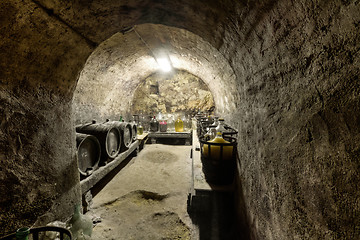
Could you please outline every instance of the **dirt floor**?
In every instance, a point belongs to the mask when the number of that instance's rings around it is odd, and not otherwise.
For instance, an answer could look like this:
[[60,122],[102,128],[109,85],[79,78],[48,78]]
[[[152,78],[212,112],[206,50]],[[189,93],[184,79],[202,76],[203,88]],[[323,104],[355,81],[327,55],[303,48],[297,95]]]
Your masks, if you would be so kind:
[[97,223],[93,230],[92,240],[105,240],[109,239],[116,240],[132,240],[189,239],[194,239],[194,234],[192,230],[192,223],[187,211],[187,197],[191,182],[191,165],[190,152],[191,146],[166,145],[158,144],[145,145],[145,148],[122,169],[116,175],[94,198],[91,210],[87,215],[100,218],[101,222]]

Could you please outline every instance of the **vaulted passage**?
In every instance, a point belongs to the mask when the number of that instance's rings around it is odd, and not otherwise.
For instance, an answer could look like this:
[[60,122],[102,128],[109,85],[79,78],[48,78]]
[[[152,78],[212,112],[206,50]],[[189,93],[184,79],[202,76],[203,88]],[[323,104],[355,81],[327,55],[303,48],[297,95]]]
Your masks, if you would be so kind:
[[[74,205],[82,200],[75,141],[75,125],[92,120],[118,119],[120,115],[129,118],[142,103],[139,92],[148,93],[150,106],[171,112],[177,109],[161,97],[178,92],[178,99],[184,103],[182,93],[186,91],[181,85],[185,81],[197,81],[194,103],[197,107],[210,108],[238,131],[235,203],[236,214],[250,230],[249,239],[360,239],[359,174],[360,126],[359,71],[360,67],[360,1],[335,1],[325,2],[301,0],[296,2],[283,0],[249,1],[151,1],[129,1],[95,0],[89,1],[5,0],[0,3],[0,187],[0,237],[23,226],[40,226],[56,220],[64,221],[71,216]],[[163,78],[159,77],[156,57],[165,53],[175,71]],[[202,100],[206,93],[213,102],[208,106]],[[127,197],[132,199],[143,195],[136,193]],[[184,109],[190,113],[191,104]],[[168,82],[161,86],[161,78]]]
[[[149,106],[143,106],[143,112],[151,115],[160,111],[164,113],[185,113],[194,115],[198,110],[209,111],[213,104],[219,114],[236,110],[234,99],[238,97],[234,72],[227,61],[221,53],[202,38],[188,31],[182,29],[151,24],[140,24],[122,33],[117,33],[99,45],[88,59],[80,75],[75,92],[73,101],[75,118],[75,122],[79,123],[93,119],[102,120],[107,118],[118,119],[119,115],[126,116],[126,119],[130,119],[131,114],[140,113],[134,104],[140,104],[138,100],[148,101]],[[165,95],[175,103],[184,104],[187,98],[194,106],[189,103],[182,107],[175,108],[170,106],[169,100],[161,99],[155,103],[149,98],[151,94],[159,96]],[[165,73],[160,70],[157,61],[163,55],[168,58],[173,71]],[[149,91],[135,94],[136,89],[143,88],[144,82],[149,82]],[[194,85],[189,77],[185,75],[184,71],[194,76],[193,79],[198,78],[198,84]],[[167,106],[158,106],[161,101],[168,102]],[[157,106],[151,112],[150,103]],[[199,91],[206,91],[203,96],[199,95]],[[150,86],[157,89],[151,91]],[[192,89],[199,89],[195,93]],[[182,83],[175,79],[181,79]],[[205,102],[209,104],[207,108]],[[152,75],[153,80],[149,79]],[[198,96],[194,98],[190,96]]]

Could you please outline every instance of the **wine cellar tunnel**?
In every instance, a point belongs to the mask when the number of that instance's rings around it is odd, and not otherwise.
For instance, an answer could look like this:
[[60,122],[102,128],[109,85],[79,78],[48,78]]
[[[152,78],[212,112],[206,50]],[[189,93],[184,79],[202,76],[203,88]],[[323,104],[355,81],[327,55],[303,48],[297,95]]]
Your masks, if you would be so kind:
[[[234,100],[237,96],[234,72],[220,52],[198,36],[188,31],[177,28],[151,24],[142,24],[129,29],[124,33],[118,33],[101,43],[91,55],[87,61],[80,75],[75,93],[73,102],[75,123],[83,123],[92,119],[100,121],[107,119],[118,119],[120,115],[127,119],[131,119],[132,114],[139,114],[141,110],[149,115],[156,114],[160,111],[164,114],[177,112],[181,114],[194,114],[199,110],[208,112],[212,105],[217,105],[217,114],[222,115],[226,112],[230,112],[236,108]],[[148,101],[157,106],[149,112],[150,104],[143,103],[142,109],[134,107],[138,99],[144,99],[152,92],[142,92],[135,95],[135,89],[147,78],[154,73],[159,75],[151,77],[155,80],[148,80],[147,86],[154,85],[166,92],[156,93],[160,99],[162,95],[174,99],[174,103],[169,103],[169,100]],[[166,55],[174,70],[168,73],[161,71],[157,62],[157,58],[162,55]],[[184,103],[180,98],[192,100],[191,96],[195,96],[193,103]],[[176,84],[173,78],[189,79]],[[211,103],[206,106],[207,97]],[[173,107],[176,103],[183,106]],[[201,92],[193,92],[199,88]],[[222,84],[225,80],[227,84]]]
[[201,79],[213,96],[215,112],[238,131],[236,182],[235,194],[242,197],[234,202],[239,218],[245,217],[251,239],[360,239],[359,173],[360,131],[359,72],[360,58],[360,1],[287,1],[283,0],[249,1],[109,1],[4,0],[0,2],[0,111],[1,119],[0,152],[0,237],[23,226],[40,226],[56,220],[63,221],[71,216],[75,204],[82,200],[74,130],[76,124],[91,119],[102,121],[106,118],[118,120],[119,115],[131,117],[133,97],[137,86],[157,70],[155,58],[158,49],[165,49],[173,67]]

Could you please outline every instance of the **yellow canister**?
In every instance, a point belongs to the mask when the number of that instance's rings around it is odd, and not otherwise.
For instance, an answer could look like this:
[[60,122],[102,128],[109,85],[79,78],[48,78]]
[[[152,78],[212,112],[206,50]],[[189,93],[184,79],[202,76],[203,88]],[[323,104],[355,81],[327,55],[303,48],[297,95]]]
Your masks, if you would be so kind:
[[[232,159],[233,155],[233,146],[223,146],[207,144],[203,144],[203,155],[206,157],[210,157],[211,161],[212,160],[220,160],[221,147],[223,148],[222,157],[221,159],[224,160],[228,160]],[[226,144],[230,143],[222,138],[222,136],[220,132],[217,132],[216,136],[213,140],[207,141],[210,143],[222,143]],[[209,146],[210,148],[210,156],[209,155]]]

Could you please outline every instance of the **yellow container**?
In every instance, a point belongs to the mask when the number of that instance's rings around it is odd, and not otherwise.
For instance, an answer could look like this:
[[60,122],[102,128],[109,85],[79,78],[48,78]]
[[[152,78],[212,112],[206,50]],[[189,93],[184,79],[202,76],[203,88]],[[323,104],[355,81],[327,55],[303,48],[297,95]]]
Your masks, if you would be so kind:
[[138,135],[142,135],[143,133],[143,128],[140,124],[137,128],[137,133]]
[[[210,148],[210,159],[213,160],[220,160],[220,158],[221,146],[223,149],[222,156],[222,160],[228,160],[232,159],[233,155],[233,146],[222,146],[206,144],[203,144],[203,154],[205,157],[209,157],[209,146]],[[227,144],[231,142],[229,142],[223,139],[220,132],[218,132],[216,136],[213,140],[207,141],[210,143],[225,143]]]
[[175,132],[182,132],[184,131],[184,127],[183,122],[179,117],[175,122]]

